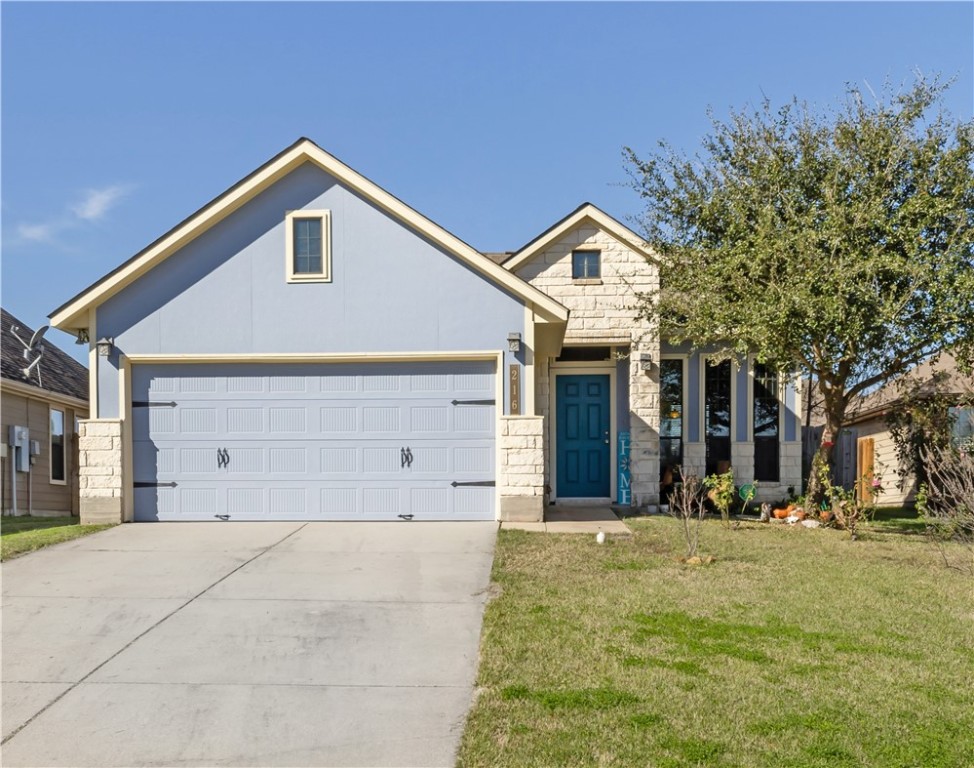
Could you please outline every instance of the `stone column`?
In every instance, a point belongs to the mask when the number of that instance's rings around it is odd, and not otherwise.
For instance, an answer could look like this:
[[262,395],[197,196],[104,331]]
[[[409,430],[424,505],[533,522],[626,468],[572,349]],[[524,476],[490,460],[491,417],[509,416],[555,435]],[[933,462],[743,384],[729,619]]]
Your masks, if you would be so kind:
[[122,523],[123,517],[122,421],[115,419],[91,419],[81,421],[79,428],[79,476],[80,518],[82,524]]
[[[630,354],[629,377],[630,425],[632,445],[630,462],[633,506],[638,507],[656,506],[659,502],[659,438],[660,416],[659,393],[659,342],[655,336],[647,333],[644,338],[633,342]],[[651,370],[642,370],[639,355],[647,355],[652,361]]]
[[502,416],[498,438],[500,462],[497,472],[497,488],[500,500],[500,517],[501,521],[540,522],[544,517],[544,485],[543,416]]
[[755,447],[753,442],[735,442],[731,443],[731,464],[734,472],[735,482],[741,484],[750,482],[754,480]]

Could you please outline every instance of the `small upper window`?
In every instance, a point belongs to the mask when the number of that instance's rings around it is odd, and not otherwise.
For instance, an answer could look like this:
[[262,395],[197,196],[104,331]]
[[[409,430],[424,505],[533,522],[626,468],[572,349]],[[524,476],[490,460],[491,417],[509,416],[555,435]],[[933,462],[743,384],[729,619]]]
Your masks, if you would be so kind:
[[599,251],[574,251],[572,255],[573,259],[572,266],[572,278],[576,280],[583,279],[598,279],[601,277],[600,270],[600,257],[601,255]]
[[287,276],[289,281],[329,282],[331,277],[330,228],[330,212],[319,210],[300,210],[287,213],[286,221],[286,242]]

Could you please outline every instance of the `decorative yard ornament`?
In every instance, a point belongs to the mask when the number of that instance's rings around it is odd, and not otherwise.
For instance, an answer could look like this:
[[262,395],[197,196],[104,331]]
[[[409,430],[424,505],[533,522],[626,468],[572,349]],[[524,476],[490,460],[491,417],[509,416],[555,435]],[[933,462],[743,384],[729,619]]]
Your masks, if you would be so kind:
[[596,536],[596,542],[599,544],[604,544],[606,537],[603,531],[599,530]]

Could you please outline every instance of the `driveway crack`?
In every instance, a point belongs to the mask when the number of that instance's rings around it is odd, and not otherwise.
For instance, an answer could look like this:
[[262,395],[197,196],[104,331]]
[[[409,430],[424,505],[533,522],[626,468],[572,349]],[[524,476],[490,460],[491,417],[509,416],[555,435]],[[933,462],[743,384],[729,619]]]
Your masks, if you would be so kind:
[[15,736],[56,703],[107,664],[149,633],[196,600],[237,572],[299,532],[308,525],[304,523],[280,539],[264,548],[251,557],[229,571],[162,617],[131,640],[106,659],[97,665],[81,678],[75,682],[0,741],[0,745],[7,743]]

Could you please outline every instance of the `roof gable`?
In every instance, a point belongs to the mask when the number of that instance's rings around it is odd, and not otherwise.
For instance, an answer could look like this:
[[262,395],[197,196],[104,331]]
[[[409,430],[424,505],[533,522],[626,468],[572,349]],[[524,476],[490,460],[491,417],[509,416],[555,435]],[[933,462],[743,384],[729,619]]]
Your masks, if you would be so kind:
[[920,363],[909,371],[870,393],[857,398],[850,403],[847,422],[851,425],[876,417],[897,409],[907,396],[926,398],[938,396],[959,396],[974,393],[974,377],[963,373],[953,355],[948,352],[940,352]]
[[87,313],[117,293],[302,164],[312,162],[399,221],[427,238],[481,274],[495,284],[534,306],[543,321],[565,322],[569,311],[556,301],[522,280],[387,192],[322,149],[309,139],[302,138],[243,179],[123,264],[51,313],[52,325],[67,330],[88,327]]
[[549,246],[562,238],[574,229],[586,223],[592,224],[651,261],[658,262],[658,258],[645,244],[644,240],[631,230],[590,203],[585,203],[510,256],[503,264],[505,268],[513,272],[544,251]]
[[[22,375],[29,362],[23,358],[23,348],[11,331],[14,327],[18,328],[17,335],[27,342],[35,332],[4,309],[0,309],[0,332],[2,339],[0,346],[0,373],[3,379],[74,398],[88,401],[88,370],[83,366],[48,340],[43,340],[44,354],[38,366],[33,369],[29,378]],[[41,369],[40,379],[36,372]]]

